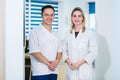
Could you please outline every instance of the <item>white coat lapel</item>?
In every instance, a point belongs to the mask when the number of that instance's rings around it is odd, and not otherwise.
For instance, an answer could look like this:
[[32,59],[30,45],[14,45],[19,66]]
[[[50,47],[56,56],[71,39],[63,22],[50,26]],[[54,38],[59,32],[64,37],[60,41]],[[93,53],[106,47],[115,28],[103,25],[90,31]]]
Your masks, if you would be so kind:
[[75,37],[75,31],[73,29],[73,34],[71,35],[75,38],[73,39],[77,39],[75,40],[79,39],[82,35],[82,29],[81,29],[76,38]]

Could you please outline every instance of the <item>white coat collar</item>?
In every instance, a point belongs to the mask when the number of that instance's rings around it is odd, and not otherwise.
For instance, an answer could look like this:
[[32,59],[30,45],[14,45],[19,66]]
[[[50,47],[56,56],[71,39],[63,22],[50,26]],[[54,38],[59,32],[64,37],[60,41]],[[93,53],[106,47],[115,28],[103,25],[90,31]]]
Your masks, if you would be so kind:
[[81,32],[82,34],[82,29],[80,30],[76,38],[75,37],[75,30],[73,29],[72,37],[73,36],[76,40],[79,36],[80,38]]

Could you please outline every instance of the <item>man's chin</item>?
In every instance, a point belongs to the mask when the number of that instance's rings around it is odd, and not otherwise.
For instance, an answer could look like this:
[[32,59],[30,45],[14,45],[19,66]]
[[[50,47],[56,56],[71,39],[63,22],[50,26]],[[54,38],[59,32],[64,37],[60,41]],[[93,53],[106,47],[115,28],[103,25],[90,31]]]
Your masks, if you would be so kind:
[[48,25],[52,25],[52,23],[47,23]]

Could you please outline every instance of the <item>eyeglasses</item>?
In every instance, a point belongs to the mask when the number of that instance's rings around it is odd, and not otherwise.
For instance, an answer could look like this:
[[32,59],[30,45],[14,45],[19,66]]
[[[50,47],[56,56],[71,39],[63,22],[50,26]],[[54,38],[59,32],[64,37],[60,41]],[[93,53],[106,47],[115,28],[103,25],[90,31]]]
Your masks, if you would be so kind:
[[51,16],[49,17],[54,17],[54,14],[43,14],[43,16],[47,17]]

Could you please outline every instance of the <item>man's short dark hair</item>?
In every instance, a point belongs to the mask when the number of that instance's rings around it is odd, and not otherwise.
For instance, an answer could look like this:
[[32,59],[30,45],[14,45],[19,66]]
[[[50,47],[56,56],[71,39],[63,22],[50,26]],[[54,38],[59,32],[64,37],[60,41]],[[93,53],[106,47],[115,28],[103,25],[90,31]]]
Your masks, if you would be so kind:
[[44,5],[46,6],[43,6],[41,10],[43,12],[40,14],[43,14],[44,10],[48,8],[54,9],[53,10],[55,13],[55,10],[53,6],[49,5]]

